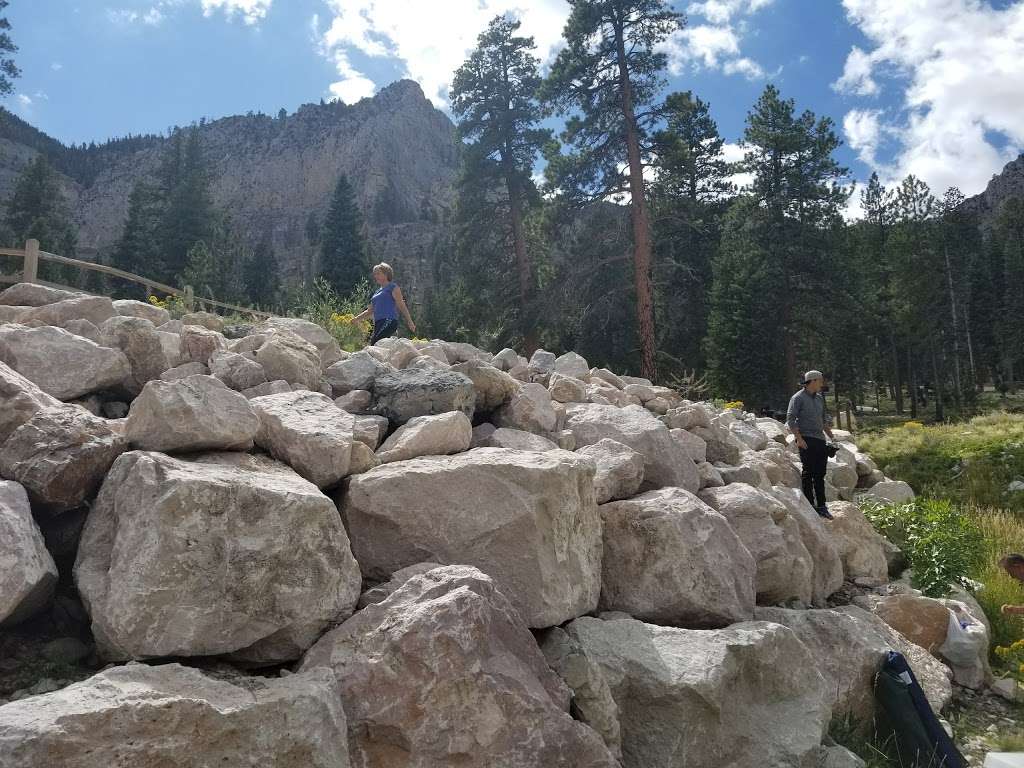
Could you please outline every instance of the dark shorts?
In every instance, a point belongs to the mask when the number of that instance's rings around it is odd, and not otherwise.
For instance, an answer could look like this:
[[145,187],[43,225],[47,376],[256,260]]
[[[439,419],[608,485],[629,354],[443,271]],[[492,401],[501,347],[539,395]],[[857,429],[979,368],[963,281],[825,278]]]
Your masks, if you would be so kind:
[[374,320],[368,343],[372,345],[382,338],[386,338],[394,335],[398,328],[398,320],[395,318],[383,318],[385,319]]

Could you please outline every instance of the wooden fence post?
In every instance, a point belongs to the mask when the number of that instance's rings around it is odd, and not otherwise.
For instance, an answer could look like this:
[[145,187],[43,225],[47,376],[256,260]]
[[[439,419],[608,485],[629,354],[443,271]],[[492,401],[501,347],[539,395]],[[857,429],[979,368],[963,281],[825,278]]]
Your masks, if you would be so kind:
[[23,272],[22,281],[28,283],[35,283],[38,277],[39,247],[39,241],[35,239],[27,239],[25,247],[25,253],[23,265]]
[[189,312],[195,311],[195,301],[193,288],[187,284],[183,290],[184,295],[183,298],[183,302],[185,309]]

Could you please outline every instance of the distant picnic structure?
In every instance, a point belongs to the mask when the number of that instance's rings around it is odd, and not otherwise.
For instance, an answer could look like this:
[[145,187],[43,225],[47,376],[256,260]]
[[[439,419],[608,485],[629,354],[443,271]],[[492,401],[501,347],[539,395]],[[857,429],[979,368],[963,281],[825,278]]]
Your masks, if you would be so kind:
[[241,306],[202,297],[196,297],[191,287],[177,288],[152,279],[133,274],[107,265],[65,257],[40,250],[40,245],[37,239],[28,239],[24,249],[0,248],[0,257],[11,257],[22,260],[22,269],[11,274],[0,271],[0,285],[8,285],[22,282],[33,283],[53,288],[83,293],[83,289],[39,279],[39,262],[48,262],[77,268],[84,271],[91,271],[111,276],[143,286],[147,297],[155,291],[183,299],[187,306],[199,305],[210,306],[261,317],[271,317],[273,314]]

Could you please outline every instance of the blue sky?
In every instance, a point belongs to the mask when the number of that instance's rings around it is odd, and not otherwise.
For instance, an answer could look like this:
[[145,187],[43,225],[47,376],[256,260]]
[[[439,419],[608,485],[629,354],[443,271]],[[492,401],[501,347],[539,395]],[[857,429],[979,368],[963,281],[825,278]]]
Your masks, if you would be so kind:
[[[255,110],[271,114],[322,98],[357,99],[404,75],[420,82],[429,98],[444,109],[448,79],[488,19],[500,12],[513,12],[523,20],[523,32],[536,36],[542,59],[553,55],[569,6],[562,0],[107,0],[13,0],[7,10],[23,74],[6,106],[63,142],[79,142],[137,133],[165,131],[169,126]],[[689,17],[688,27],[669,42],[669,89],[691,89],[710,103],[723,135],[730,144],[740,140],[745,114],[768,81],[774,83],[801,108],[832,117],[846,143],[839,156],[862,181],[875,169],[890,183],[913,171],[940,192],[952,183],[973,194],[1024,147],[1024,0],[706,0],[674,4]]]

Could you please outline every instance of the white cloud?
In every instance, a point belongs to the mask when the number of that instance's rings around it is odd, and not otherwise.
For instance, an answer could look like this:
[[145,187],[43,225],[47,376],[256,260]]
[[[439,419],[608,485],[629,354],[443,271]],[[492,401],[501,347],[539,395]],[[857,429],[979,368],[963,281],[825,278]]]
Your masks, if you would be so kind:
[[842,0],[849,18],[871,42],[868,52],[853,49],[836,87],[845,92],[866,96],[891,88],[901,91],[903,107],[885,122],[878,117],[876,133],[863,110],[855,110],[843,122],[852,145],[856,135],[862,153],[881,137],[892,136],[899,148],[889,164],[876,163],[884,182],[893,183],[910,173],[924,179],[938,195],[953,184],[969,195],[981,191],[991,177],[1024,146],[1024,2],[997,9],[984,0]]
[[333,50],[331,56],[342,79],[331,84],[328,89],[333,95],[349,105],[363,98],[372,96],[375,91],[375,83],[360,73],[351,66],[346,52],[339,48]]
[[[735,143],[723,142],[721,154],[723,160],[730,163],[736,163],[742,161],[745,156],[745,151],[741,144]],[[732,174],[727,180],[733,183],[739,190],[748,186],[753,182],[753,174],[748,172]]]
[[53,62],[51,65],[51,70],[55,71],[59,71],[63,68],[63,64],[59,62]]
[[752,80],[763,79],[766,73],[760,65],[748,57],[742,56],[740,42],[747,25],[747,17],[770,5],[774,0],[707,0],[693,3],[687,9],[689,19],[700,18],[702,23],[692,23],[674,33],[661,48],[668,56],[670,73],[680,75],[687,69],[720,69],[726,74],[738,74]]
[[236,14],[240,15],[246,24],[253,25],[265,18],[274,0],[200,0],[204,16],[208,17],[218,10],[222,10],[230,20]]
[[833,84],[833,88],[839,92],[855,94],[865,96],[876,95],[879,90],[878,86],[871,74],[873,64],[870,56],[858,47],[854,45],[846,59],[842,76]]
[[[496,14],[512,13],[522,20],[520,34],[536,38],[539,56],[546,61],[551,59],[559,44],[569,8],[565,0],[447,0],[442,4],[411,0],[325,0],[332,14],[324,30],[316,19],[317,44],[321,52],[337,65],[341,80],[331,86],[332,94],[341,89],[350,89],[355,93],[365,93],[365,85],[354,87],[353,82],[369,81],[365,74],[352,67],[349,54],[356,51],[371,58],[394,58],[401,62],[404,75],[419,82],[428,98],[439,107],[446,106],[451,77],[475,45],[477,37]],[[339,50],[346,55],[340,61],[336,54]]]
[[854,109],[846,114],[843,121],[843,129],[849,144],[858,154],[860,160],[873,169],[878,167],[877,155],[881,133],[880,118],[882,114],[880,110],[868,110]]
[[23,108],[27,108],[31,106],[33,102],[32,98],[26,94],[20,93],[17,96],[17,100]]

